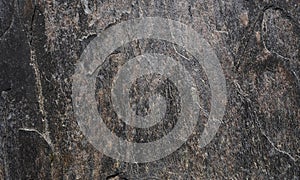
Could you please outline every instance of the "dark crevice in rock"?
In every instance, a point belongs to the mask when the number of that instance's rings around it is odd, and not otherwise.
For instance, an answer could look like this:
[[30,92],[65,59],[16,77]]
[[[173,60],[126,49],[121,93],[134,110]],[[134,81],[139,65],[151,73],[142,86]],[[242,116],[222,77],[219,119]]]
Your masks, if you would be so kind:
[[116,179],[121,180],[127,180],[127,179],[122,172],[118,172],[118,173],[113,174],[106,177],[106,180],[115,180],[113,179],[118,180]]

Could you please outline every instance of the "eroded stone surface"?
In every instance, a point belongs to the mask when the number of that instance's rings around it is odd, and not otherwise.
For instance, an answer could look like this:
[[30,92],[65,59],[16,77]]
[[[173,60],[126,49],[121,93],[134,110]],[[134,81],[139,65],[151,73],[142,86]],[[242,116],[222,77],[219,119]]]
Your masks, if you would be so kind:
[[[124,1],[120,0],[108,1],[85,0],[77,1],[46,1],[16,0],[14,4],[0,1],[0,53],[1,57],[0,68],[1,89],[0,106],[0,143],[0,179],[19,179],[26,175],[55,179],[67,178],[74,179],[125,179],[157,178],[162,179],[251,178],[257,179],[278,178],[297,179],[300,175],[299,158],[300,154],[299,129],[300,120],[299,103],[299,36],[300,8],[297,1],[224,1]],[[154,162],[139,164],[120,162],[104,155],[91,145],[81,132],[74,117],[71,95],[74,70],[82,51],[95,36],[113,25],[130,19],[155,16],[177,20],[190,26],[204,36],[218,56],[226,78],[228,102],[223,122],[213,140],[205,148],[200,148],[197,144],[207,118],[210,107],[209,101],[210,92],[204,72],[193,63],[186,63],[189,69],[199,69],[196,79],[202,83],[200,87],[203,109],[198,126],[187,142],[175,152],[163,159]],[[150,43],[151,40],[133,42],[123,50],[110,55],[112,68],[114,61],[122,62],[127,57],[134,56],[144,52],[158,49],[165,50],[168,55],[178,57],[189,56],[188,52],[161,41]],[[114,128],[122,136],[133,137],[125,133],[122,128]],[[23,129],[33,129],[35,133],[19,130]],[[111,71],[107,71],[107,77],[112,76]],[[30,157],[30,153],[37,154]]]

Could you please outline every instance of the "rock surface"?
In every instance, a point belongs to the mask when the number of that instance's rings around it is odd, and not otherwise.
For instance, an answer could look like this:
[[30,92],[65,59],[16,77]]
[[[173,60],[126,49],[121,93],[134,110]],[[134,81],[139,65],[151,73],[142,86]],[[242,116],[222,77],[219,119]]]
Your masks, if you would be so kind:
[[[0,179],[211,179],[227,178],[242,179],[246,178],[261,179],[300,179],[300,50],[300,5],[298,0],[228,1],[217,0],[203,1],[166,0],[162,1],[84,0],[79,1],[61,0],[46,1],[32,0],[0,0],[0,119]],[[200,67],[196,78],[200,86],[199,90],[202,101],[201,119],[194,133],[179,149],[168,156],[157,161],[145,163],[128,163],[112,159],[96,149],[82,133],[74,116],[72,101],[72,75],[84,49],[95,37],[114,25],[131,19],[154,16],[175,20],[188,25],[201,34],[214,50],[220,62],[226,79],[227,91],[227,104],[224,118],[216,135],[207,146],[200,148],[197,142],[204,127],[210,107],[210,92],[206,75]],[[100,73],[109,81],[121,61],[147,52],[162,51],[175,59],[184,57],[193,58],[183,48],[161,40],[143,39],[125,44],[107,58],[106,67]],[[169,118],[171,122],[155,129],[149,129],[137,135],[126,134],[131,128],[107,120],[108,127],[120,137],[133,141],[145,142],[154,140],[169,132],[176,123],[177,114]],[[102,82],[98,80],[97,89],[99,104],[110,111],[109,103],[104,100],[110,89],[100,88]],[[174,94],[165,92],[165,97],[177,109],[176,90],[172,90]],[[135,110],[141,114],[148,110],[146,101]],[[152,83],[151,77],[145,77],[139,80],[148,85]],[[175,89],[171,82],[165,82],[161,88]],[[192,69],[197,67],[190,62],[186,67]],[[114,114],[107,114],[103,117],[110,117]]]

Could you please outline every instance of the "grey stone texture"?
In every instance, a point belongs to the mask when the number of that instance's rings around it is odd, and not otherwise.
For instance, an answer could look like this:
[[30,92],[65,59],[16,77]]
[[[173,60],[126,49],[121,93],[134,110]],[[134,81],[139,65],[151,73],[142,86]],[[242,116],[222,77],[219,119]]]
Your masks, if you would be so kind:
[[[224,179],[300,179],[300,50],[300,2],[296,0],[223,0],[211,0],[205,1],[185,0],[80,0],[0,0],[0,175],[0,179]],[[83,50],[96,35],[116,24],[130,19],[155,16],[172,19],[187,24],[200,33],[213,48],[219,59],[225,75],[227,87],[227,104],[224,118],[216,135],[206,147],[200,148],[197,143],[202,131],[210,109],[210,91],[205,74],[201,68],[191,62],[186,65],[188,69],[199,68],[196,80],[203,81],[199,90],[203,104],[200,121],[193,135],[175,152],[160,160],[147,163],[128,163],[119,161],[106,156],[92,146],[81,131],[74,116],[71,94],[72,90],[72,77]],[[166,55],[177,58],[181,55],[192,58],[183,48],[162,40],[142,39],[130,43],[118,49],[107,58],[107,68],[100,72],[110,81],[119,62],[127,58],[131,58],[145,52],[164,51]],[[171,130],[176,122],[176,114],[169,118],[170,122],[162,127],[140,132],[139,136],[126,133],[131,128],[110,121],[106,122],[109,128],[120,137],[133,141],[146,142],[159,138]],[[101,96],[99,102],[108,112],[111,108]],[[166,96],[176,109],[176,95]],[[145,104],[136,113],[145,113]],[[170,82],[165,82],[164,87],[174,87]],[[150,83],[149,77],[144,77],[143,81]],[[109,87],[100,92],[109,93]],[[114,116],[108,113],[104,117]]]

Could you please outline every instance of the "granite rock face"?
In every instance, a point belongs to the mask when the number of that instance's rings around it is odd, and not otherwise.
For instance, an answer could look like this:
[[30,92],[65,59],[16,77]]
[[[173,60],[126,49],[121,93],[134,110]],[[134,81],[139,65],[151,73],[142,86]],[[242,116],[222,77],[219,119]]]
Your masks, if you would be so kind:
[[[300,173],[300,26],[300,4],[298,0],[228,1],[217,0],[203,1],[166,0],[162,1],[84,0],[79,1],[63,0],[42,1],[36,0],[0,0],[0,121],[0,179],[208,179],[230,178],[277,179],[300,179]],[[169,155],[159,160],[145,163],[127,163],[108,157],[96,148],[82,132],[74,115],[72,93],[73,75],[82,52],[95,37],[121,22],[142,17],[158,17],[175,20],[188,25],[201,34],[210,45],[219,59],[226,80],[227,98],[225,114],[217,133],[209,144],[200,149],[198,141],[205,126],[211,106],[210,102],[211,94],[207,76],[202,68],[193,61],[194,57],[182,47],[168,41],[151,39],[140,39],[123,45],[108,56],[97,76],[95,94],[99,104],[99,112],[110,130],[122,139],[135,142],[146,143],[161,138],[172,130],[177,122],[180,112],[175,110],[181,107],[178,91],[172,82],[158,75],[144,76],[136,80],[131,88],[132,102],[138,115],[145,116],[150,108],[148,97],[152,92],[151,87],[158,84],[159,89],[155,93],[160,93],[169,104],[165,123],[143,130],[130,127],[117,119],[110,102],[111,84],[116,73],[126,60],[145,53],[159,52],[178,60],[184,64],[184,58],[191,59],[184,65],[190,72],[195,71],[194,77],[197,84],[201,104],[199,122],[193,133],[181,147]]]

